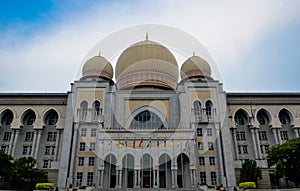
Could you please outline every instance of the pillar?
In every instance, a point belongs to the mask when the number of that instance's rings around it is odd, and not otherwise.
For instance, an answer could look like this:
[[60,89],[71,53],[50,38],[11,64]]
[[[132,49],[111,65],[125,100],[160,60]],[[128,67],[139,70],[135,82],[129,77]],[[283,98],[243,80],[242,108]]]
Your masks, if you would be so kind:
[[55,151],[54,155],[55,153],[54,157],[54,161],[57,161],[58,155],[59,144],[60,134],[60,130],[58,130],[55,144]]
[[262,157],[262,153],[260,151],[260,142],[258,133],[258,129],[255,129],[256,141],[257,143],[258,157],[260,160]]
[[19,130],[15,130],[14,138],[14,142],[12,146],[12,151],[11,155],[13,158],[15,154],[15,150],[17,143],[18,138]]
[[[157,172],[156,176],[157,182],[157,187],[158,189],[160,185],[159,182],[159,170],[155,171]],[[167,170],[167,169],[166,168],[166,170]]]
[[138,179],[137,185],[138,189],[140,186],[141,181],[140,183],[141,179],[140,181],[141,178],[140,177],[141,172],[140,174],[141,171],[140,170],[137,171],[138,173],[137,181]]
[[31,156],[34,157],[35,148],[37,136],[37,131],[34,131],[34,136],[33,140],[32,149]]
[[236,159],[239,160],[239,155],[238,154],[237,147],[236,132],[236,128],[232,128],[232,133],[234,146],[234,150]]
[[10,140],[8,154],[11,155],[12,153],[13,142],[14,140],[15,132],[16,131],[12,132],[12,134],[10,138]]
[[273,128],[272,127],[272,132],[274,136],[275,142],[277,144],[279,144],[278,139],[277,133],[277,129]]
[[296,138],[300,137],[299,136],[299,129],[295,128],[293,128]]
[[137,185],[137,170],[134,170],[134,189]]
[[73,141],[72,146],[72,150],[71,159],[74,159],[69,163],[71,163],[69,168],[70,168],[69,178],[70,176],[72,179],[73,175],[74,165],[75,161],[75,157],[77,152],[76,148],[78,132],[78,124],[75,124],[74,127]]
[[122,186],[122,170],[120,170],[119,173],[119,188],[123,187]]
[[37,157],[39,149],[40,144],[41,130],[38,130],[37,135],[36,147],[34,155],[34,158],[37,159]]
[[252,137],[254,151],[255,157],[255,159],[258,159],[258,154],[256,141],[255,136],[255,130],[256,129],[252,128],[250,130]]
[[103,186],[104,183],[103,181],[104,175],[104,170],[100,170],[100,183],[99,181],[100,188],[104,188],[104,184]]

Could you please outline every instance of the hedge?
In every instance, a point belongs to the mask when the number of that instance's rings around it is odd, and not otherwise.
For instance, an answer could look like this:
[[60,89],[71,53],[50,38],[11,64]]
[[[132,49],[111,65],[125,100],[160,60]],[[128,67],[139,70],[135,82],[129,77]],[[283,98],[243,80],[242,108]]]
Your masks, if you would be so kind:
[[254,188],[255,190],[256,186],[255,182],[241,182],[243,183],[239,183],[239,187],[242,188],[246,189],[249,188]]
[[36,189],[41,190],[53,190],[54,188],[54,184],[52,183],[37,183],[36,185]]

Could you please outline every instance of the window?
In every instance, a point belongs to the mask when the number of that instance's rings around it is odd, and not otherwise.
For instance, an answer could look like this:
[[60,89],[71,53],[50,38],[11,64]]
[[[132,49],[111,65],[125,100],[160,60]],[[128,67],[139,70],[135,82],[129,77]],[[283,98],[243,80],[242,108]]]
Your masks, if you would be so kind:
[[90,145],[90,149],[88,150],[92,151],[95,151],[96,143],[95,142],[91,142]]
[[244,154],[248,154],[247,146],[243,146],[243,152]]
[[200,183],[201,185],[205,185],[206,183],[206,172],[200,172]]
[[88,165],[90,166],[94,166],[95,158],[93,157],[89,157],[89,161]]
[[269,153],[269,145],[265,145],[265,153]]
[[25,155],[31,155],[32,151],[32,146],[23,146],[23,150],[22,154]]
[[203,136],[202,129],[203,128],[197,128],[197,136]]
[[97,129],[93,128],[92,130],[91,128],[91,137],[96,137]]
[[78,166],[84,166],[84,157],[79,157],[78,160]]
[[56,124],[58,121],[58,115],[56,111],[52,109],[48,111],[45,116],[45,120],[44,121],[45,125],[49,126],[50,125],[56,125]]
[[236,126],[237,125],[246,125],[247,122],[248,124],[248,116],[244,110],[243,109],[239,109],[235,114],[234,118]]
[[26,111],[22,121],[24,125],[33,125],[34,121],[35,123],[36,117],[35,112],[32,110],[30,109]]
[[217,184],[216,179],[216,172],[211,172],[211,183],[212,185],[216,185]]
[[199,164],[200,166],[204,166],[205,164],[205,158],[203,157],[199,157]]
[[34,132],[26,132],[25,137],[25,141],[33,141],[34,137]]
[[80,119],[82,120],[86,120],[87,113],[88,107],[88,103],[85,101],[83,101],[80,106]]
[[261,131],[257,132],[259,133],[259,139],[260,141],[264,141],[267,140],[267,135],[266,131]]
[[76,180],[77,178],[76,186],[81,186],[82,185],[83,173],[84,172],[77,172]]
[[8,154],[9,146],[7,145],[2,145],[1,148],[2,151],[4,151],[4,153]]
[[207,101],[205,105],[207,106],[205,106],[206,108],[206,115],[210,117],[211,115],[212,117],[212,102],[211,101]]
[[246,140],[245,136],[245,132],[243,131],[237,131],[236,134],[236,138],[238,141],[241,140]]
[[87,186],[92,186],[93,184],[93,172],[88,172],[87,179]]
[[264,153],[264,145],[260,145],[260,149],[261,153]]
[[238,154],[242,154],[241,147],[242,146],[237,146],[238,150]]
[[257,115],[257,119],[260,125],[268,125],[270,120],[269,121],[269,116],[267,111],[263,109],[262,109],[258,111]]
[[198,142],[198,150],[204,150],[204,147],[203,142]]
[[130,125],[130,128],[133,129],[159,129],[164,128],[164,126],[161,119],[154,113],[146,110],[147,111],[144,111],[135,116]]
[[80,142],[79,149],[79,151],[85,151],[85,143],[84,142]]
[[54,155],[55,153],[55,146],[46,146],[45,153],[45,155]]
[[207,128],[207,136],[213,136],[212,132],[212,128]]
[[86,137],[86,135],[87,129],[83,128],[81,130],[81,135],[82,137]]
[[208,149],[209,151],[213,151],[214,150],[214,146],[213,142],[208,142]]
[[209,157],[210,166],[211,165],[215,165],[215,157]]
[[287,131],[280,131],[281,140],[288,140],[288,135]]
[[282,109],[279,113],[279,119],[282,125],[289,125],[291,122],[290,112],[285,109]]
[[93,116],[95,120],[96,118],[96,117],[100,115],[100,102],[96,100],[93,104]]
[[57,132],[48,132],[47,142],[48,141],[56,141],[57,136]]
[[5,132],[4,135],[3,141],[10,141],[11,137],[11,132]]
[[53,161],[49,160],[44,160],[43,163],[43,168],[51,168],[51,162]]
[[195,101],[193,104],[194,110],[194,114],[196,118],[196,121],[200,116],[201,118],[201,103],[199,101]]

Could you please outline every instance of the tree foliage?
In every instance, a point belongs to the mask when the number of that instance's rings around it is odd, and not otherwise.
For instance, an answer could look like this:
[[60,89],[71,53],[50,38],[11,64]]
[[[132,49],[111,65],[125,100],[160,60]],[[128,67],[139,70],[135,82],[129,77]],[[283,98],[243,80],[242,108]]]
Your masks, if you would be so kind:
[[6,154],[2,151],[0,151],[0,182],[6,182],[10,183],[12,189],[33,190],[35,187],[36,183],[41,182],[47,182],[48,178],[44,171],[36,168],[37,161],[34,158],[30,157],[24,157],[13,160],[11,156]]
[[257,182],[257,180],[262,179],[262,174],[261,170],[257,165],[256,161],[254,160],[246,160],[244,164],[242,166],[240,177],[240,182]]
[[295,183],[298,187],[300,183],[300,178],[299,180],[300,174],[300,137],[292,139],[291,139],[284,143],[285,144],[277,145],[271,148],[269,153],[268,154],[268,159],[269,163],[271,166],[275,165],[276,167],[274,174],[276,178],[284,178],[289,180]]

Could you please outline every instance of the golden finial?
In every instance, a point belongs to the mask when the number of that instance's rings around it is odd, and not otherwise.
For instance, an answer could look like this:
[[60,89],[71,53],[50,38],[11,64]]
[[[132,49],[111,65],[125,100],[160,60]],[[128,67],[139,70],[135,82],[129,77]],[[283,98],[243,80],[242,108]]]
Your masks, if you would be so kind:
[[195,56],[195,52],[193,50],[193,56]]
[[148,40],[148,32],[146,32],[146,40]]

